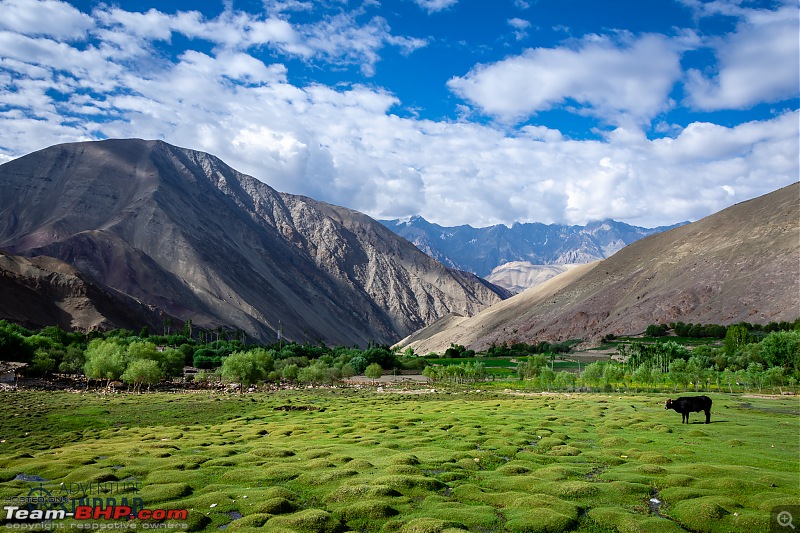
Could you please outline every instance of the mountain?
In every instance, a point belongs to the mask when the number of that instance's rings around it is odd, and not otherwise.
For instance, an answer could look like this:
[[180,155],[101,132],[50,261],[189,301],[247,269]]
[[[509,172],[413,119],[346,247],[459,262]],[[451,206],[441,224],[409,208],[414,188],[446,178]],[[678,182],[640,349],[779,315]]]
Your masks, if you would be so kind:
[[6,253],[0,253],[0,291],[3,295],[3,303],[0,307],[0,318],[30,328],[40,328],[55,325],[65,330],[79,330],[84,331],[122,328],[138,330],[146,326],[152,331],[160,331],[165,319],[174,320],[156,309],[110,288],[98,285],[70,265],[50,257],[26,258]]
[[611,220],[592,222],[585,226],[547,225],[540,223],[516,223],[510,228],[504,225],[476,228],[466,225],[454,227],[443,227],[417,216],[406,219],[385,220],[381,222],[393,231],[410,241],[427,254],[450,267],[471,272],[486,279],[494,269],[510,262],[525,262],[535,265],[560,265],[590,262],[608,257],[625,246],[645,237],[685,224],[681,223],[674,226],[651,228],[642,228]]
[[392,342],[450,312],[469,315],[507,296],[506,292],[470,274],[447,269],[366,215],[303,197],[280,193],[255,178],[239,173],[214,156],[161,142],[130,139],[67,144],[51,147],[0,165],[0,248],[23,256],[51,256],[69,263],[93,280],[184,320],[191,319],[195,326],[240,328],[261,341],[275,340],[280,329],[285,339],[345,345]]
[[514,261],[495,267],[489,275],[484,278],[494,284],[505,288],[515,294],[519,293],[527,289],[543,283],[549,279],[565,272],[577,264],[571,264],[535,265],[525,261]]
[[797,319],[800,315],[800,184],[796,183],[772,193],[731,207],[696,222],[642,239],[622,249],[607,259],[579,266],[469,318],[450,315],[442,319],[446,324],[434,324],[401,341],[400,345],[413,347],[418,353],[441,352],[452,343],[458,343],[480,351],[493,343],[553,341],[572,339],[596,340],[607,334],[641,334],[649,324],[670,322],[730,324],[744,321],[763,324]]

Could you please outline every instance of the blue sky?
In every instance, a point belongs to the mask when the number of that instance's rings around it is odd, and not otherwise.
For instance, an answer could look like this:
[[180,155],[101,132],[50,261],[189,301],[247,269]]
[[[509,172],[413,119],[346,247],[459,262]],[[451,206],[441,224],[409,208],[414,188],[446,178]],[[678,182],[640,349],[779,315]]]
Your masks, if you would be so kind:
[[258,1],[196,2],[0,0],[0,163],[52,144],[117,137],[154,138],[217,155],[230,165],[282,191],[306,195],[383,218],[419,215],[443,225],[530,222],[581,224],[608,217],[645,227],[696,219],[798,180],[800,161],[800,33],[797,1],[695,0],[532,0]]

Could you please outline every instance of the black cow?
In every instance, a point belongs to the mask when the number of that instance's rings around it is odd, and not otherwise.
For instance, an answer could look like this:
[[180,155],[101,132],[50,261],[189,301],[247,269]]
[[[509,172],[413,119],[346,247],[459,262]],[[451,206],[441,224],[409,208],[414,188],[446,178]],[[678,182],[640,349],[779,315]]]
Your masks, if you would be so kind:
[[669,398],[666,402],[665,409],[672,409],[682,414],[682,423],[689,423],[689,413],[704,411],[706,416],[706,424],[710,423],[710,413],[712,404],[712,400],[706,396],[697,396],[695,397],[680,397],[674,400]]

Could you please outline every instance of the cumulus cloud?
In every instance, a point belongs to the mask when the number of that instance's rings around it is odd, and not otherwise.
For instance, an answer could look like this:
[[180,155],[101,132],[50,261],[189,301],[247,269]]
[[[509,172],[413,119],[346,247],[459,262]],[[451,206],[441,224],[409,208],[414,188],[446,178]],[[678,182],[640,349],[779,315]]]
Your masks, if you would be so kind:
[[0,5],[2,12],[0,19],[0,28],[28,35],[48,35],[59,38],[72,40],[82,38],[93,25],[93,20],[87,15],[66,3],[55,0],[1,0]]
[[457,4],[459,0],[413,0],[417,5],[429,13],[433,13],[447,9]]
[[517,40],[521,40],[528,36],[526,31],[532,24],[528,21],[515,17],[507,21],[510,26],[515,29],[515,36]]
[[710,75],[695,69],[689,71],[686,85],[687,101],[692,107],[703,110],[736,109],[748,108],[762,102],[775,102],[790,98],[797,98],[800,88],[800,29],[796,2],[775,11],[735,9],[742,17],[734,33],[723,38],[712,40],[710,44],[715,50],[719,63],[718,72]]
[[675,42],[661,35],[648,34],[637,38],[626,38],[621,44],[607,37],[590,36],[580,41],[575,47],[537,48],[492,64],[477,66],[464,76],[452,78],[448,83],[450,89],[485,113],[507,121],[522,120],[538,112],[565,105],[575,106],[578,111],[616,123],[633,120],[638,123],[648,121],[671,105],[668,95],[681,75],[680,54]]
[[[58,143],[112,137],[160,138],[177,145],[206,151],[281,190],[357,209],[380,219],[419,214],[442,225],[511,223],[515,221],[578,223],[610,217],[642,225],[668,224],[698,217],[798,180],[798,111],[783,112],[772,118],[727,128],[707,121],[669,127],[672,137],[648,139],[641,123],[668,104],[668,88],[679,74],[673,71],[678,53],[665,37],[646,35],[620,42],[603,38],[585,39],[574,46],[533,51],[494,65],[510,69],[492,83],[512,100],[497,113],[508,117],[549,108],[565,101],[605,117],[631,116],[601,139],[571,140],[555,128],[528,125],[517,129],[469,121],[437,121],[397,116],[393,111],[401,103],[397,96],[379,87],[357,84],[335,87],[311,83],[302,86],[291,83],[287,64],[255,55],[251,43],[303,47],[291,57],[324,53],[308,28],[277,19],[229,14],[208,20],[194,11],[168,15],[156,12],[132,14],[105,8],[95,11],[85,37],[66,42],[17,29],[0,30],[0,127],[3,133],[0,161]],[[329,43],[331,59],[373,63],[380,57],[369,57],[388,32],[384,21],[373,19],[359,25],[347,18],[325,19],[332,30],[364,43],[363,51],[352,43]],[[205,49],[186,49],[174,57],[154,54],[152,48],[177,33],[213,43]],[[540,77],[535,95],[501,86],[518,83],[511,66]],[[489,78],[478,79],[490,66],[477,68],[465,79],[463,91],[489,87]],[[591,80],[577,71],[579,66],[612,80]],[[503,103],[486,93],[487,112]],[[543,67],[551,62],[554,69],[550,80]],[[352,57],[335,50],[357,48]],[[639,57],[650,53],[649,66]],[[521,105],[512,101],[525,95]],[[559,68],[557,58],[569,67]]]

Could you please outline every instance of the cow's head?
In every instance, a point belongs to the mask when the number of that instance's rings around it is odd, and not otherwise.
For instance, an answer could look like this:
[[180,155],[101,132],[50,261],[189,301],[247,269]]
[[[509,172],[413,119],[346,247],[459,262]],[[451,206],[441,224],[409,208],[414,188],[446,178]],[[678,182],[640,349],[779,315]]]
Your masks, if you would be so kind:
[[672,406],[673,401],[672,399],[668,399],[666,400],[665,409],[667,410],[671,408]]

